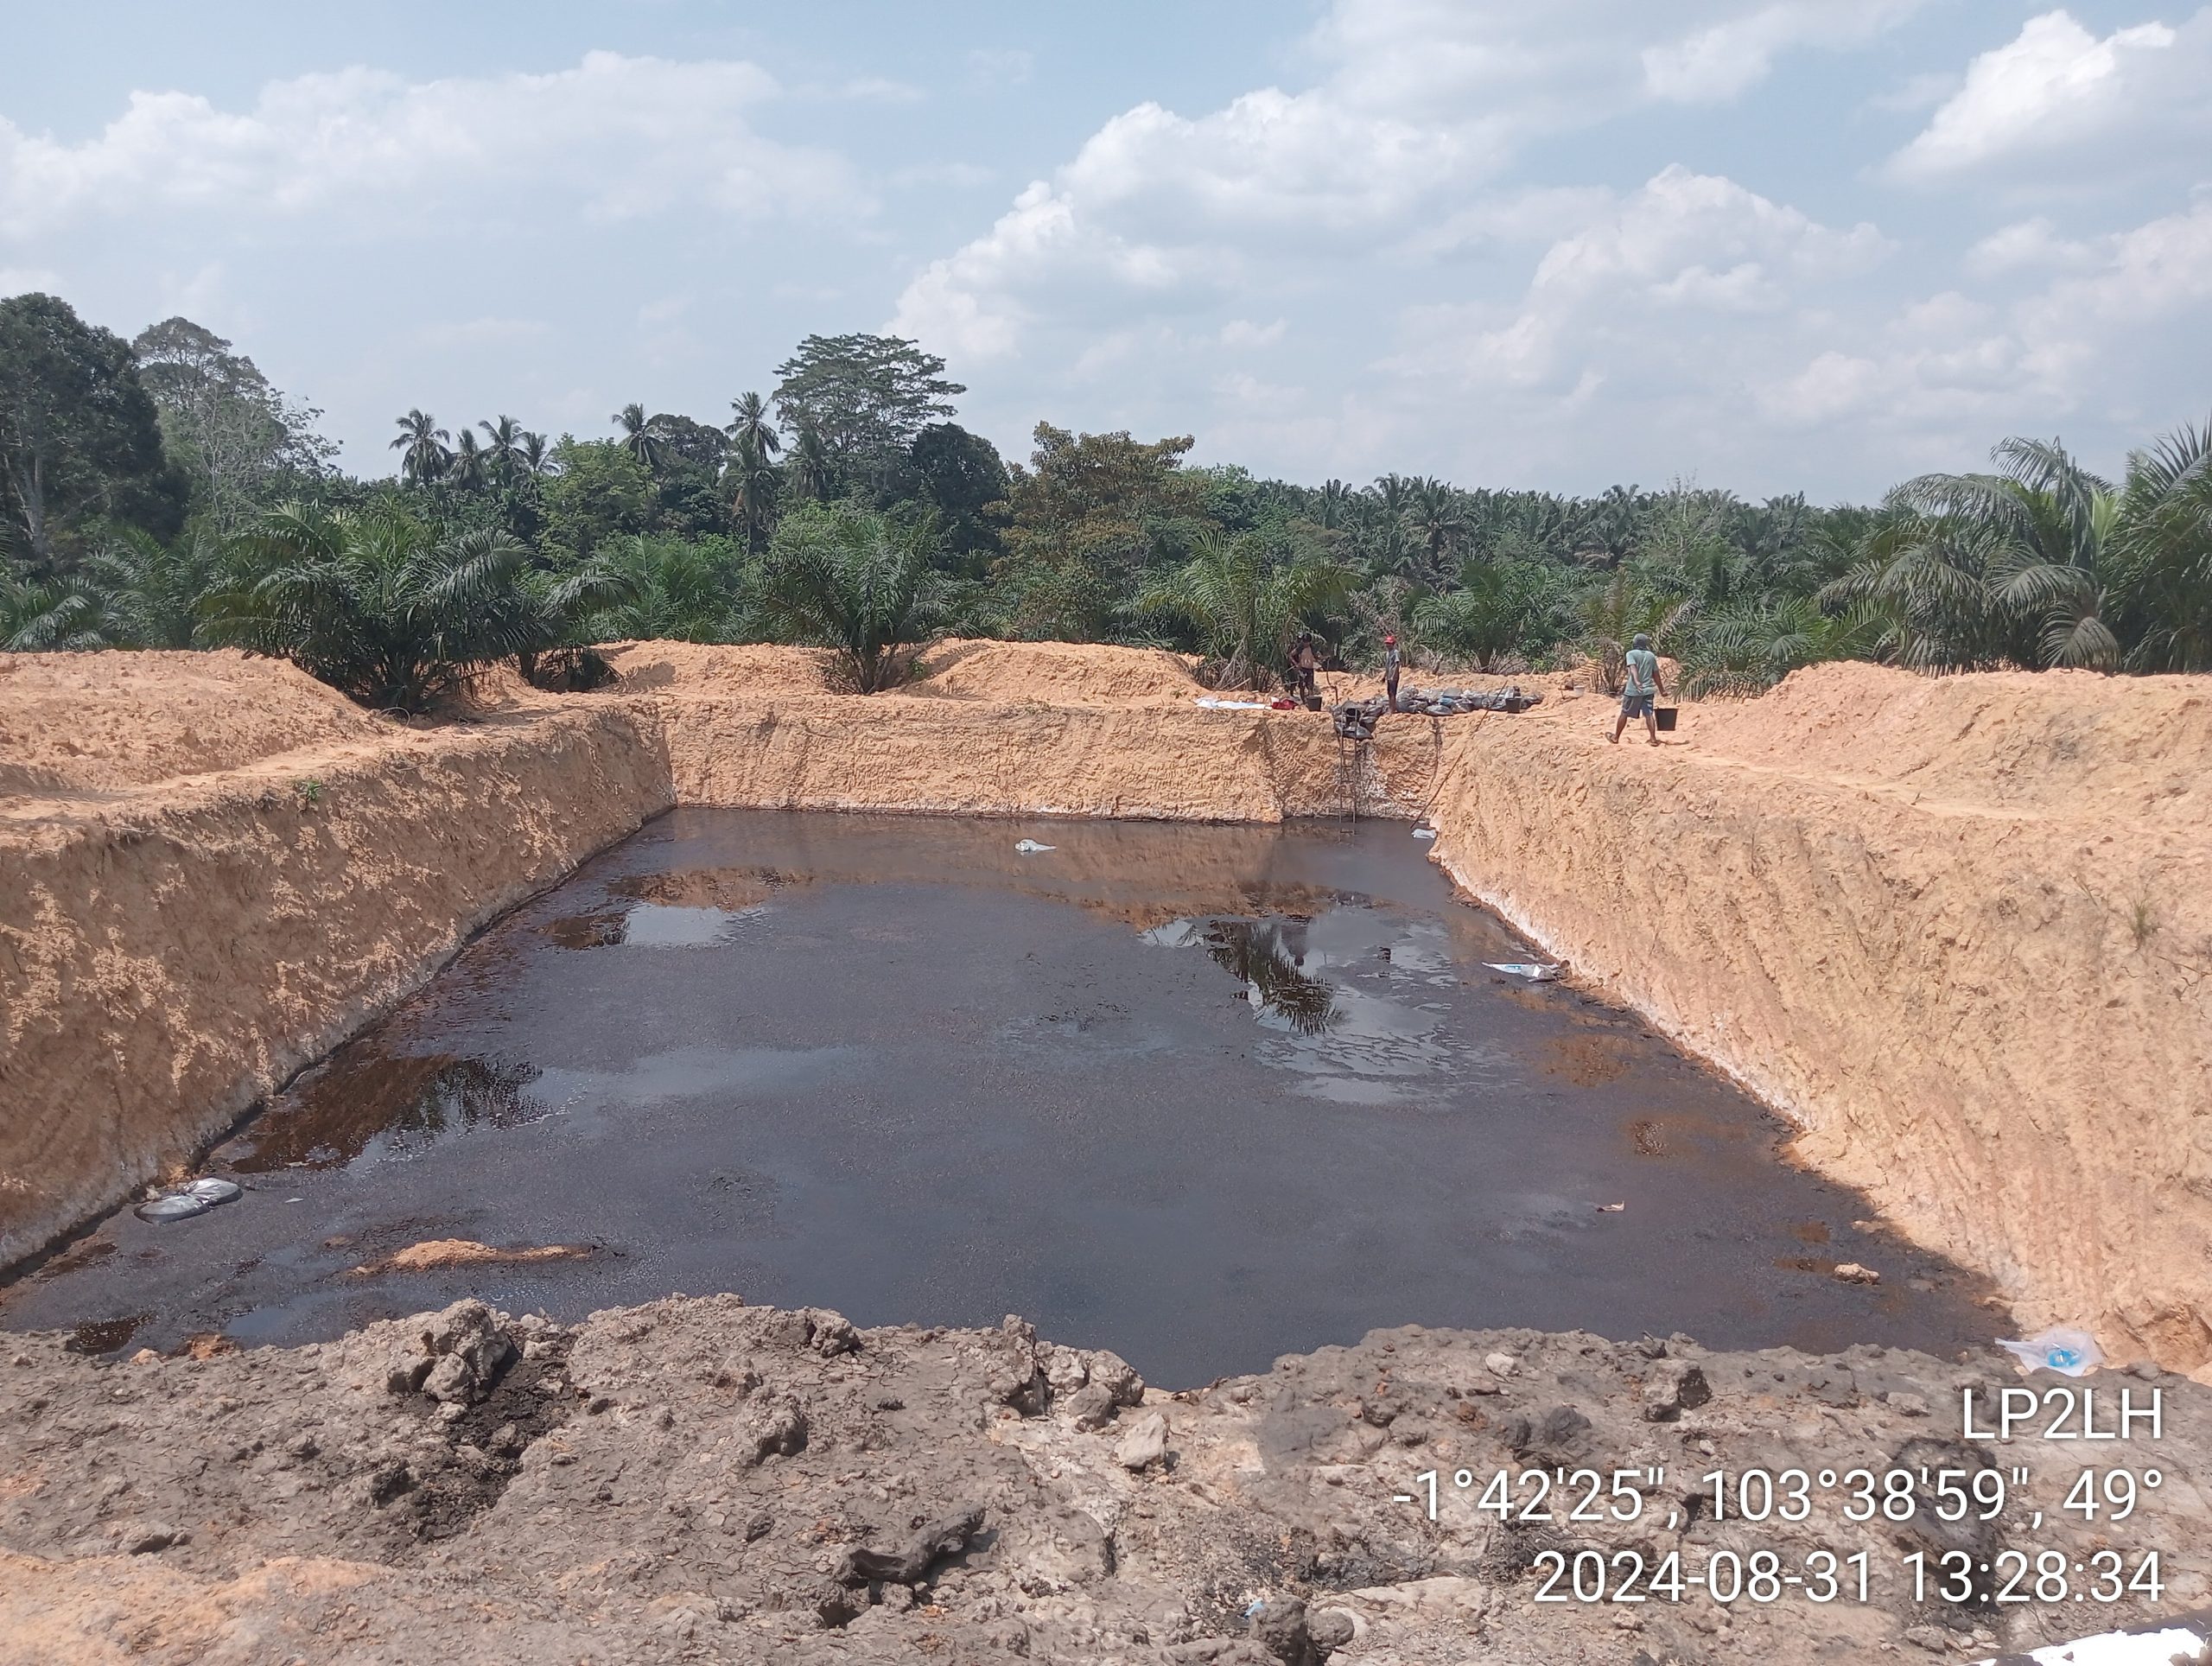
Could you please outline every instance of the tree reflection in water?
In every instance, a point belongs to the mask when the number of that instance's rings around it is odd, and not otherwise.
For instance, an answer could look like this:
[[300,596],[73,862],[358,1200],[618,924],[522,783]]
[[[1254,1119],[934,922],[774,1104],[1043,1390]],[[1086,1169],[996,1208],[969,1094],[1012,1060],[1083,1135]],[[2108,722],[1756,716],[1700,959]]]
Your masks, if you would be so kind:
[[1334,986],[1304,972],[1306,921],[1277,919],[1215,919],[1207,927],[1203,942],[1214,961],[1257,994],[1262,1011],[1278,1015],[1300,1034],[1318,1034],[1328,1029],[1338,1017]]
[[295,1166],[318,1168],[344,1167],[378,1142],[390,1156],[411,1154],[446,1135],[477,1127],[508,1128],[536,1121],[549,1109],[524,1091],[540,1072],[535,1065],[503,1064],[445,1054],[408,1057],[379,1056],[365,1047],[349,1050],[274,1105],[247,1129],[238,1141],[246,1148],[222,1153],[232,1169],[250,1173]]

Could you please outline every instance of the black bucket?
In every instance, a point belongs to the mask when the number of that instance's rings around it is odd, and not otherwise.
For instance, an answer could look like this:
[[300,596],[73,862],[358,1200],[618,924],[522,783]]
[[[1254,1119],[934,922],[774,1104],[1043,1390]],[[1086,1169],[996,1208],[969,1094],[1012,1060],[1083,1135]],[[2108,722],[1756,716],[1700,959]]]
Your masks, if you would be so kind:
[[1656,707],[1654,710],[1656,727],[1660,732],[1673,732],[1676,727],[1678,707]]

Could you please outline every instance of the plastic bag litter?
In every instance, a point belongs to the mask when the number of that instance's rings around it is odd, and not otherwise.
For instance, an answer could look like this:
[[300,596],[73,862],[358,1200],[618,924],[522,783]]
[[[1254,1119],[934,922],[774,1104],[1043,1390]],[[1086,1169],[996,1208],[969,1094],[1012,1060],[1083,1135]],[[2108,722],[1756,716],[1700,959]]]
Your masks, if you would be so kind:
[[2104,1356],[2092,1336],[2075,1327],[2050,1327],[2025,1340],[1998,1339],[1997,1345],[2013,1354],[2030,1368],[2046,1368],[2069,1377],[2082,1377],[2103,1363]]
[[192,1218],[208,1211],[213,1205],[186,1192],[167,1195],[142,1203],[132,1211],[142,1220],[157,1224]]
[[1412,836],[1420,839],[1433,839],[1438,836],[1434,829],[1417,828],[1413,830]]
[[1559,963],[1484,963],[1490,970],[1533,981],[1550,981],[1558,977],[1562,969]]
[[1019,854],[1034,854],[1052,851],[1057,848],[1027,838],[1017,841],[1014,848]]
[[180,1191],[156,1197],[139,1205],[133,1211],[139,1218],[156,1224],[193,1218],[220,1205],[234,1201],[242,1195],[242,1188],[233,1181],[213,1176],[198,1179]]
[[1266,702],[1228,700],[1211,696],[1194,697],[1193,703],[1202,709],[1232,710],[1257,710],[1268,709]]

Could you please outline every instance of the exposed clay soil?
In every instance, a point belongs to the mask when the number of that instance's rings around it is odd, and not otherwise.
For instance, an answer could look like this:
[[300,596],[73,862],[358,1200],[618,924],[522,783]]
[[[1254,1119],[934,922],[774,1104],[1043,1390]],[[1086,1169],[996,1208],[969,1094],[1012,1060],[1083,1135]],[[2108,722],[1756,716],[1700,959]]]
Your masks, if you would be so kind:
[[[2202,1553],[2212,1465],[2212,1392],[2157,1374],[2090,1381],[2163,1396],[2163,1439],[2091,1453],[2075,1442],[1961,1443],[1960,1395],[2018,1386],[2002,1368],[1865,1348],[1838,1356],[1708,1353],[1682,1338],[1622,1345],[1578,1334],[1389,1331],[1179,1396],[1144,1389],[1113,1356],[1054,1348],[1015,1319],[993,1332],[855,1331],[833,1313],[756,1310],[728,1296],[601,1313],[574,1330],[462,1305],[313,1347],[94,1364],[49,1338],[13,1339],[0,1363],[0,1661],[675,1661],[1415,1663],[1836,1663],[2020,1649],[2146,1617],[2147,1602],[1914,1605],[1905,1555],[2051,1551],[2087,1567],[2097,1550],[2162,1551],[2169,1613],[2207,1600]],[[1801,1576],[1813,1552],[1870,1555],[1869,1599],[1812,1603],[1799,1586],[1767,1600],[1537,1604],[1545,1552],[1588,1549],[1707,1567],[1716,1553],[1770,1551]],[[1605,1504],[1635,1523],[1498,1522],[1474,1506],[1495,1472],[1635,1472]],[[1839,1472],[1802,1523],[1717,1521],[1710,1471]],[[2086,1460],[2161,1472],[2132,1521],[2088,1526],[2058,1507]],[[2009,1504],[1993,1521],[1941,1523],[1930,1473],[2006,1470]],[[1905,1471],[1912,1520],[1847,1521],[1853,1468]],[[1419,1472],[1444,1473],[1438,1521],[1427,1521]],[[1550,1494],[1560,1518],[1584,1483]]]

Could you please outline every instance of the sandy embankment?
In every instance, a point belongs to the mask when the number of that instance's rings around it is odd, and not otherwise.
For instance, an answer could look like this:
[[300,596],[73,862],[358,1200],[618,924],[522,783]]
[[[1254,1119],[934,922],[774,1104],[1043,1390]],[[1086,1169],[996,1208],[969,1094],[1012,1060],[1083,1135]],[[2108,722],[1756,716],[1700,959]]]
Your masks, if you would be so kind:
[[1459,883],[1695,1052],[1721,1065],[1806,1129],[1794,1151],[1820,1170],[1862,1187],[1912,1237],[1992,1274],[2016,1300],[2023,1324],[2086,1323],[2113,1349],[2202,1371],[2212,1352],[2212,686],[2203,679],[2005,675],[1931,680],[1856,664],[1801,674],[1766,699],[1689,711],[1677,747],[1607,747],[1605,713],[1469,732],[1453,749],[1438,806],[1439,858]]
[[2212,1355],[2212,796],[2197,762],[2212,753],[2212,696],[2198,679],[1964,677],[1937,683],[1866,667],[1827,667],[1755,703],[1691,709],[1670,748],[1607,747],[1602,702],[1557,697],[1529,716],[1399,721],[1357,766],[1319,718],[1197,710],[1186,668],[1172,655],[1052,645],[954,644],[910,691],[865,701],[824,692],[816,657],[796,651],[637,644],[617,650],[618,692],[557,700],[507,690],[476,727],[416,733],[363,715],[291,671],[222,655],[0,658],[0,1087],[16,1110],[0,1134],[0,1262],[123,1193],[424,977],[469,929],[671,803],[1268,821],[1306,814],[1434,811],[1453,876],[1602,986],[1802,1122],[1808,1160],[1860,1186],[1922,1242],[1993,1272],[2033,1319],[2072,1318],[2184,1370]]

